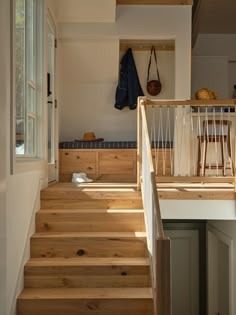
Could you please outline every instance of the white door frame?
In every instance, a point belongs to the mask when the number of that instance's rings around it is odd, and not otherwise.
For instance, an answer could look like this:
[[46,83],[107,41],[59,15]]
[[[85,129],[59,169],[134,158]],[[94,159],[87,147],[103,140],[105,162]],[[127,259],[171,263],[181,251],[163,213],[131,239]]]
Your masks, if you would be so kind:
[[[50,79],[52,79],[52,93],[51,97],[47,97],[47,109],[50,105],[52,113],[50,124],[48,123],[48,144],[50,140],[51,146],[51,153],[48,147],[48,182],[54,181],[58,179],[58,171],[57,167],[58,155],[58,128],[57,123],[58,125],[58,120],[57,109],[55,105],[56,95],[56,51],[53,43],[54,50],[53,63],[52,68],[53,66],[53,73],[51,73]],[[47,10],[47,72],[49,72],[49,47],[48,43],[49,43],[48,39],[49,29],[53,32],[55,40],[56,38],[56,27],[51,14],[49,10]],[[47,113],[48,121],[49,122],[49,113]],[[51,126],[51,133],[49,133],[49,129]],[[51,161],[49,161],[50,155],[51,157]],[[50,134],[52,139],[49,139]]]

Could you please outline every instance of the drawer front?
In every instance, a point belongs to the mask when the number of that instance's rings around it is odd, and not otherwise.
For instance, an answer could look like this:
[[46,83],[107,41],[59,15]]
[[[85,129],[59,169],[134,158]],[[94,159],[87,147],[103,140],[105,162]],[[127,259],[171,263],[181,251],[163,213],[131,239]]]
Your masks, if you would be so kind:
[[95,174],[96,172],[96,164],[94,163],[81,163],[79,162],[75,164],[66,165],[63,167],[62,168],[62,173],[66,174],[70,173],[71,174],[75,172],[76,173],[82,172],[84,173],[91,174]]
[[136,171],[136,155],[134,152],[130,152],[124,151],[118,150],[120,151],[108,152],[100,152],[99,155],[99,173],[102,174],[130,174],[135,175]]
[[83,163],[85,162],[92,163],[90,162],[95,163],[96,159],[96,152],[89,152],[69,151],[70,150],[66,151],[66,150],[61,152],[61,162],[72,163],[82,162]]
[[96,152],[91,152],[67,151],[66,150],[61,152],[60,156],[61,162],[61,173],[67,173],[80,172],[84,172],[88,174],[95,174],[96,172]]

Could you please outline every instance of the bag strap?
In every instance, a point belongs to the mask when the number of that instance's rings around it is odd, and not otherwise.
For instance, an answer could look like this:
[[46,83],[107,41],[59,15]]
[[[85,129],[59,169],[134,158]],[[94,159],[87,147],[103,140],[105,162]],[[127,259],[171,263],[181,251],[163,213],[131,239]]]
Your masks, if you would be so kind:
[[153,52],[154,56],[156,65],[157,73],[157,77],[160,82],[160,78],[158,68],[157,61],[156,52],[154,46],[152,46],[151,49],[149,63],[148,68],[147,83],[149,80],[149,76],[151,64],[152,54]]

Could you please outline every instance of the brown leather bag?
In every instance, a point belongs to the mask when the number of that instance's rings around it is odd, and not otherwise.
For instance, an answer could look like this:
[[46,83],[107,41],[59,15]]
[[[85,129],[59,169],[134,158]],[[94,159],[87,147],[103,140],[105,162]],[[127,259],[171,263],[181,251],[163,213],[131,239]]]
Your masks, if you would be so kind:
[[[151,96],[155,96],[159,94],[161,90],[162,86],[160,79],[157,63],[156,53],[155,50],[154,46],[152,46],[150,54],[149,64],[148,67],[147,84],[147,91]],[[149,82],[149,75],[151,64],[152,56],[152,52],[154,55],[156,65],[157,73],[157,80],[150,80]]]

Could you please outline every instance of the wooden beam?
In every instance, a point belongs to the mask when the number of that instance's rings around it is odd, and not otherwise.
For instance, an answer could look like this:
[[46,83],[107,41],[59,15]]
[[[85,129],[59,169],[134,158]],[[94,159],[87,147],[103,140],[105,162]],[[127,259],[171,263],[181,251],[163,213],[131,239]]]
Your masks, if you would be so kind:
[[160,200],[235,200],[236,198],[236,194],[233,190],[231,191],[220,191],[214,190],[216,191],[210,191],[204,190],[200,191],[196,190],[197,191],[192,191],[185,189],[173,189],[168,191],[163,189],[163,190],[158,189],[158,195]]
[[190,183],[203,183],[201,184],[208,183],[217,183],[222,184],[227,183],[231,183],[233,184],[235,180],[235,177],[231,176],[184,176],[156,176],[156,180],[157,184],[164,183],[169,183],[171,188],[173,185],[174,187],[175,183],[186,183],[187,186]]
[[117,5],[193,5],[193,0],[117,0]]

